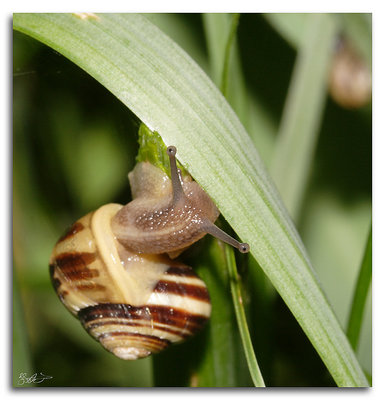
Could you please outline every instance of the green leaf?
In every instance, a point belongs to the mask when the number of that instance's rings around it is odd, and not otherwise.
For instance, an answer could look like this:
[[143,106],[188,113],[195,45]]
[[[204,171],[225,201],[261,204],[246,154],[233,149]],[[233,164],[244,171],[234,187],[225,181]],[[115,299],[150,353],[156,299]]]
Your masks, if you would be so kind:
[[[368,13],[343,13],[339,14],[331,14],[331,17],[335,19],[341,32],[352,42],[359,53],[365,60],[368,65],[372,66],[372,16]],[[306,26],[307,20],[310,14],[300,13],[272,13],[264,15],[271,25],[280,33],[282,37],[290,43],[292,47],[299,48],[306,39]]]
[[350,40],[360,55],[364,59],[368,66],[372,67],[372,25],[371,14],[353,13],[346,13],[342,14],[336,14],[336,17],[341,25],[342,29],[344,33]]
[[286,206],[293,219],[297,220],[301,207],[309,172],[319,133],[327,92],[328,67],[332,56],[337,32],[337,27],[334,19],[329,14],[308,14],[306,18],[306,26],[303,39],[299,47],[298,54],[293,73],[278,135],[271,170],[275,181]]
[[225,51],[225,57],[223,67],[221,83],[221,91],[227,99],[228,88],[230,79],[229,73],[231,57],[231,53],[234,46],[234,38],[235,40],[240,14],[233,14],[232,17],[230,31],[227,40]]
[[196,34],[194,28],[190,26],[186,26],[186,15],[188,19],[196,17],[190,14],[160,13],[146,13],[145,15],[148,20],[154,23],[158,27],[181,47],[186,50],[191,57],[195,60],[204,71],[208,71],[208,62],[204,46],[202,46],[202,42],[200,36]]
[[[167,154],[167,148],[164,144],[162,139],[157,132],[152,132],[143,124],[141,124],[139,130],[138,134],[139,138],[139,147],[138,154],[136,158],[136,162],[138,163],[143,161],[147,161],[159,168],[164,172],[170,177],[170,167],[169,158]],[[182,174],[187,174],[184,168],[178,162],[178,167],[181,171]]]
[[315,277],[303,244],[249,137],[233,111],[215,86],[199,67],[173,42],[143,16],[131,14],[103,14],[86,19],[66,14],[14,14],[14,28],[44,42],[83,68],[109,90],[137,115],[153,131],[157,131],[168,145],[175,145],[178,149],[179,160],[215,201],[224,216],[243,241],[250,243],[251,252],[291,310],[321,357],[339,386],[368,386],[367,381],[348,342]]
[[358,343],[360,335],[364,311],[372,278],[372,229],[370,228],[365,251],[361,266],[357,280],[352,302],[351,307],[347,331],[347,335],[354,350],[357,350]]
[[[238,16],[219,13],[208,13],[203,15],[203,24],[205,32],[207,47],[211,70],[211,78],[220,90],[224,71],[227,76],[227,83],[226,98],[240,120],[247,130],[256,147],[260,150],[260,154],[265,162],[269,162],[271,157],[275,133],[276,129],[275,122],[265,108],[263,102],[247,89],[243,75],[239,49],[234,37],[234,33],[238,20]],[[238,24],[242,24],[242,20]],[[223,67],[226,63],[227,67]]]
[[295,48],[300,47],[302,43],[306,38],[305,29],[306,31],[306,21],[309,14],[302,13],[268,13],[263,15],[269,22],[282,36],[285,39],[289,42],[291,46]]
[[227,268],[229,273],[231,290],[238,326],[242,340],[243,347],[252,379],[256,387],[266,387],[256,359],[250,335],[243,303],[240,280],[235,262],[234,251],[230,246],[226,245],[225,250]]
[[[211,76],[214,83],[219,87],[220,87],[222,80],[226,49],[229,33],[231,29],[231,17],[229,14],[215,13],[207,13],[202,16],[205,33],[207,49],[208,49],[208,56],[210,64]],[[237,75],[236,79],[238,79]]]
[[16,275],[14,275],[13,280],[13,387],[31,387],[36,386],[32,383],[25,383],[22,377],[24,376],[29,378],[33,373],[31,362],[30,349],[28,336],[25,328],[25,324],[18,281]]

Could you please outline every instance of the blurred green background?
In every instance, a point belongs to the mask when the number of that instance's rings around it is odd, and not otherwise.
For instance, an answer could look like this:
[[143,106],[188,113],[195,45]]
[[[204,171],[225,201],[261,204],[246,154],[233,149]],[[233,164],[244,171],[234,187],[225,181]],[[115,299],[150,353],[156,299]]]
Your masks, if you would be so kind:
[[[137,150],[137,131],[140,123],[128,109],[91,77],[58,53],[27,36],[14,31],[13,54],[13,154],[14,348],[14,383],[17,387],[19,373],[41,372],[54,378],[43,382],[38,386],[177,386],[194,383],[193,377],[178,373],[184,348],[194,349],[196,353],[203,352],[209,325],[197,338],[166,351],[166,355],[133,362],[124,362],[109,354],[89,336],[58,300],[51,286],[48,273],[48,260],[54,244],[65,228],[84,214],[108,202],[128,203],[130,196],[127,174],[133,167]],[[318,140],[308,171],[308,183],[295,221],[320,281],[341,324],[346,329],[353,292],[371,223],[371,96],[354,109],[328,96],[319,111]],[[229,82],[229,100],[248,131],[268,168],[272,165],[277,137],[304,28],[305,15],[277,15],[244,14],[240,16]],[[334,386],[333,381],[313,348],[284,304],[265,280],[251,259],[249,265],[240,265],[240,272],[245,282],[260,282],[252,287],[245,287],[250,327],[262,373],[268,386]],[[146,16],[180,45],[219,85],[221,72],[215,63],[216,50],[223,47],[220,23],[214,35],[212,17],[198,14],[152,14]],[[365,371],[371,375],[371,293],[369,293],[358,350],[358,358]],[[190,265],[202,263],[202,253],[215,258],[215,250],[205,250],[211,244],[208,239],[184,256]],[[241,348],[236,364],[242,366],[232,382],[235,386],[251,385]],[[347,30],[354,38],[359,29],[346,24]],[[361,20],[371,26],[370,15],[360,15]],[[171,378],[163,372],[175,371]],[[335,50],[340,49],[337,36]],[[239,340],[235,332],[233,341]],[[200,266],[203,275],[208,273]]]

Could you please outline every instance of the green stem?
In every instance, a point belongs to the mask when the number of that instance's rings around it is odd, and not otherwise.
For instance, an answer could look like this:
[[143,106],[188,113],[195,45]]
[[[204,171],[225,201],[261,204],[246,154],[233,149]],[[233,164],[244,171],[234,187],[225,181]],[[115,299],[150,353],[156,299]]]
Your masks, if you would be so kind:
[[250,374],[254,384],[257,387],[266,387],[256,358],[251,340],[243,304],[240,281],[237,271],[233,249],[229,246],[225,245],[226,266],[229,274],[231,291],[238,325],[239,330]]
[[364,310],[372,277],[372,226],[370,229],[367,240],[366,247],[356,284],[355,290],[352,302],[351,307],[347,331],[347,335],[354,350],[356,351],[357,349],[362,323]]
[[221,84],[220,89],[223,94],[227,99],[228,91],[229,71],[230,59],[231,51],[234,40],[238,25],[240,14],[233,14],[232,18],[232,22],[229,34],[226,45],[224,61],[221,80]]
[[327,73],[337,31],[335,20],[326,14],[308,14],[305,36],[299,49],[291,81],[277,138],[275,153],[273,158],[271,172],[286,206],[295,222],[299,215],[306,187],[308,176],[317,142],[327,91]]

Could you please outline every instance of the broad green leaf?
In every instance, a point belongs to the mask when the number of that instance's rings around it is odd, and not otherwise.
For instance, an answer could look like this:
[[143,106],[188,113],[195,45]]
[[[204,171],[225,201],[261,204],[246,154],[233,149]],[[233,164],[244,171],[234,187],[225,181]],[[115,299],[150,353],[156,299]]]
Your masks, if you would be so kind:
[[138,116],[150,129],[159,133],[167,145],[177,146],[179,160],[210,195],[217,204],[223,215],[243,241],[250,243],[252,254],[257,260],[293,313],[326,365],[339,386],[368,386],[367,381],[345,336],[318,283],[301,240],[249,137],[233,111],[215,86],[199,67],[173,42],[143,16],[131,14],[101,14],[83,19],[70,14],[15,14],[14,19],[14,28],[28,34],[54,48],[84,69],[108,89]]
[[[185,14],[165,13],[146,13],[145,15],[148,20],[157,26],[181,47],[186,50],[187,48],[189,54],[199,65],[205,72],[209,69],[207,57],[204,46],[202,46],[201,37],[197,35],[195,29],[190,26],[186,26]],[[193,17],[199,19],[199,15]],[[189,18],[191,18],[191,14],[188,14]]]

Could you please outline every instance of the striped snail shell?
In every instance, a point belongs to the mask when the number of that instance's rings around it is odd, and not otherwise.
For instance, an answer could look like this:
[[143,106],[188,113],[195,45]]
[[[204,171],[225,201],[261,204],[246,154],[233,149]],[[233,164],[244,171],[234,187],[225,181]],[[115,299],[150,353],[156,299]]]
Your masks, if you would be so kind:
[[176,165],[174,147],[168,147],[171,167],[171,180],[159,169],[147,162],[139,163],[129,175],[134,200],[127,205],[107,204],[79,219],[56,243],[50,259],[50,272],[53,285],[60,299],[69,311],[76,316],[90,335],[100,342],[103,347],[121,359],[134,360],[160,351],[172,343],[182,341],[199,331],[210,316],[211,306],[208,291],[205,284],[190,267],[172,259],[187,247],[208,232],[234,245],[244,252],[248,250],[248,245],[239,243],[213,224],[219,213],[214,204],[205,192],[191,179],[182,179]]

